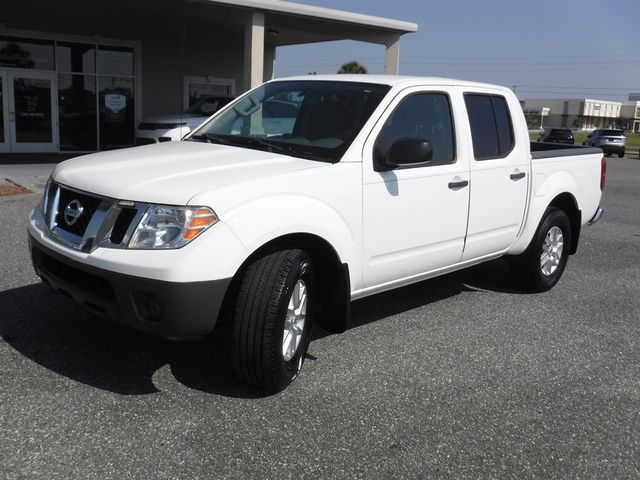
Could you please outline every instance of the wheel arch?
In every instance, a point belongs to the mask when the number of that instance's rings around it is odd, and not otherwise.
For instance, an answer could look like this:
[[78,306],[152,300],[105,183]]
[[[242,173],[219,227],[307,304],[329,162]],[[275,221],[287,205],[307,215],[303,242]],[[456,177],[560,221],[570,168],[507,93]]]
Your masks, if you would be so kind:
[[569,254],[575,254],[577,250],[581,228],[581,212],[574,197],[571,193],[565,192],[558,195],[550,202],[549,207],[557,208],[565,212],[565,213],[569,218],[571,229],[571,244]]
[[559,208],[565,212],[570,220],[572,239],[570,247],[570,254],[576,253],[580,234],[582,219],[582,213],[578,205],[576,192],[580,192],[575,178],[566,172],[560,171],[548,176],[543,174],[538,175],[531,195],[530,204],[525,216],[524,226],[517,239],[506,253],[510,255],[517,255],[523,252],[528,248],[545,216],[545,213],[549,207]]
[[227,312],[234,302],[234,295],[248,265],[263,256],[276,251],[286,249],[300,249],[306,251],[311,256],[316,272],[319,289],[319,302],[320,308],[317,313],[317,323],[324,329],[332,333],[342,333],[347,329],[350,318],[351,291],[349,265],[341,259],[336,250],[328,241],[317,235],[309,233],[290,233],[271,239],[254,250],[244,261],[235,274],[227,291],[223,307],[223,311]]

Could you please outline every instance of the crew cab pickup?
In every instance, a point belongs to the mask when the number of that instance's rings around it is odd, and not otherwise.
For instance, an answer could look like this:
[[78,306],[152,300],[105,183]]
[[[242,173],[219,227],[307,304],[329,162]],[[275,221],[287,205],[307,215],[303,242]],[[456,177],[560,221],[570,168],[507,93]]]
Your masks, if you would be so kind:
[[[149,333],[176,339],[201,338],[214,330],[227,336],[233,368],[240,381],[275,392],[284,388],[300,373],[314,323],[334,333],[349,328],[350,301],[507,255],[514,278],[522,287],[539,293],[549,289],[559,281],[570,254],[576,253],[581,227],[598,219],[606,166],[601,149],[531,142],[519,101],[508,88],[446,79],[358,75],[292,77],[265,83],[233,101],[183,140],[82,156],[57,165],[49,181],[42,202],[31,212],[29,228],[30,246],[35,271],[47,285],[90,311]],[[271,116],[263,106],[279,104],[286,115]]]

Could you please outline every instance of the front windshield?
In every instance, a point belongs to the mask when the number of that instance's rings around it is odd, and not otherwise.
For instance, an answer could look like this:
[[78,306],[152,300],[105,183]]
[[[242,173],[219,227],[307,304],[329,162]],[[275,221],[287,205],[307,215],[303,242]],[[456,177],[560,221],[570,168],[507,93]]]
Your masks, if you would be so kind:
[[277,152],[293,156],[329,162],[338,162],[379,103],[391,87],[385,85],[349,82],[305,80],[301,81],[284,81],[265,84],[233,104],[227,110],[198,129],[187,140],[227,144]]

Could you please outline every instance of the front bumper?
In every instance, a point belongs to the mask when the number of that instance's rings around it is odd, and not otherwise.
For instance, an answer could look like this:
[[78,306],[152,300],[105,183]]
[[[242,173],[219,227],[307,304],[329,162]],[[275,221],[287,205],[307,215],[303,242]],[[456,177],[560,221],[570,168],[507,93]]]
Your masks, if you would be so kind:
[[190,282],[173,282],[139,277],[115,272],[78,262],[56,252],[42,244],[30,234],[29,241],[33,265],[40,278],[55,291],[94,313],[144,332],[168,338],[185,340],[203,337],[214,329],[220,309],[231,279]]

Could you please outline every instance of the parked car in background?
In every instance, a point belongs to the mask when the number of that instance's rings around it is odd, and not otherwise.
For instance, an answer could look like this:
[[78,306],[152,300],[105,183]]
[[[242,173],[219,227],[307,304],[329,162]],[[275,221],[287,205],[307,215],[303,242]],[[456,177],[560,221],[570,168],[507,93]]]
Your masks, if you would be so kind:
[[605,155],[617,154],[621,159],[625,154],[625,138],[624,131],[619,129],[597,129],[590,134],[585,142],[583,142],[583,145],[601,148]]
[[212,115],[233,100],[234,97],[203,96],[193,105],[184,112],[180,114],[157,116],[144,119],[138,126],[136,133],[136,145],[141,145],[180,140],[187,134],[196,128]]
[[572,131],[567,128],[545,128],[543,132],[539,135],[538,142],[557,143],[570,144],[574,144],[575,142]]

